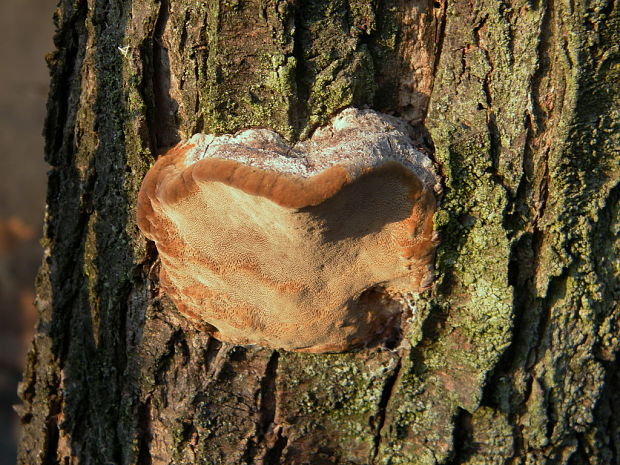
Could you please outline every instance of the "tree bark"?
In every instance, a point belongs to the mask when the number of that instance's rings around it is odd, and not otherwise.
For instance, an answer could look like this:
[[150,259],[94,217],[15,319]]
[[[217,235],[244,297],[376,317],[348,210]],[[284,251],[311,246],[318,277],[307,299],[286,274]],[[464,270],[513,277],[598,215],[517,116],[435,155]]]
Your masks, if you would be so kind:
[[[619,346],[619,148],[620,16],[614,0],[483,0],[467,1],[387,0],[61,0],[56,17],[56,51],[48,57],[52,79],[46,126],[46,158],[50,165],[44,258],[37,284],[38,326],[21,388],[23,434],[19,464],[620,464],[620,371],[616,356]],[[346,106],[370,107],[409,121],[418,145],[432,154],[444,178],[445,189],[435,223],[443,238],[437,257],[438,280],[432,292],[410,296],[401,339],[392,347],[377,347],[345,354],[313,355],[223,344],[190,325],[159,290],[157,252],[135,226],[136,197],[143,176],[160,151],[197,132],[226,133],[249,127],[271,127],[292,140],[302,139]]]

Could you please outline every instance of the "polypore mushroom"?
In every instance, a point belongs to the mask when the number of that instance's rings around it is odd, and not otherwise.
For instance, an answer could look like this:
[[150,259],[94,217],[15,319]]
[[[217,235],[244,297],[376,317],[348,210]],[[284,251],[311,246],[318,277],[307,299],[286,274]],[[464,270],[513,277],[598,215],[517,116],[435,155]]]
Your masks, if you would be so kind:
[[368,110],[348,109],[339,114],[328,127],[318,129],[310,139],[292,146],[276,133],[265,129],[244,130],[234,135],[217,136],[198,134],[173,148],[150,169],[143,183],[138,200],[138,227],[155,243],[161,258],[160,284],[182,313],[199,322],[208,323],[214,336],[224,341],[311,352],[342,351],[371,341],[393,314],[389,306],[369,305],[363,293],[376,288],[399,291],[418,291],[431,284],[435,245],[432,219],[437,205],[433,191],[438,182],[429,159],[413,147],[404,126],[395,118]]

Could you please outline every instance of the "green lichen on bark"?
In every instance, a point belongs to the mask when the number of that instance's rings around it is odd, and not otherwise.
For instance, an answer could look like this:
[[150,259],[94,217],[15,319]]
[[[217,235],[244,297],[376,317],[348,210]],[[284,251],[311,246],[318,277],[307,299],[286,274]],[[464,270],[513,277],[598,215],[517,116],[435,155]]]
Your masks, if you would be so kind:
[[[439,292],[433,298],[425,325],[423,341],[411,352],[411,361],[403,367],[407,376],[403,377],[391,401],[380,463],[414,463],[425,464],[442,463],[452,452],[452,420],[459,407],[473,411],[480,401],[486,375],[493,368],[509,341],[511,325],[510,290],[506,285],[501,256],[507,257],[506,239],[500,226],[489,216],[487,220],[469,223],[469,231],[459,222],[455,226],[465,241],[450,241],[450,235],[441,248],[437,263],[444,274],[438,285]],[[489,201],[488,206],[500,204],[497,210],[501,222],[503,194],[494,197],[481,197]],[[483,150],[479,143],[473,143],[476,152]],[[473,207],[466,212],[472,216],[477,211]],[[497,253],[488,256],[484,251],[490,249]],[[464,218],[463,214],[459,215],[449,212],[457,218]],[[449,229],[443,229],[444,234],[449,235]]]
[[[515,290],[514,306],[519,324],[513,347],[504,362],[514,364],[499,371],[487,388],[490,407],[522,428],[512,434],[530,451],[525,454],[531,463],[568,463],[569,457],[590,454],[603,462],[613,441],[601,435],[595,420],[595,399],[604,398],[605,364],[596,360],[597,334],[602,321],[617,321],[618,309],[612,304],[619,289],[609,281],[609,268],[602,274],[592,246],[609,234],[610,220],[599,216],[614,198],[613,190],[618,181],[616,138],[597,138],[600,126],[609,128],[610,115],[617,106],[618,92],[602,92],[617,76],[594,73],[618,33],[618,14],[606,20],[607,27],[600,30],[590,25],[603,23],[603,15],[611,13],[602,4],[584,6],[513,4],[477,4],[472,11],[459,11],[460,17],[474,18],[470,35],[460,45],[448,42],[456,66],[447,80],[461,79],[456,89],[443,92],[451,97],[450,105],[438,92],[429,120],[438,158],[446,170],[448,201],[438,215],[438,224],[463,237],[454,213],[464,214],[459,205],[470,187],[466,184],[451,192],[451,180],[461,177],[453,168],[467,166],[466,162],[451,159],[452,147],[444,141],[468,141],[468,136],[483,127],[490,149],[486,158],[475,163],[483,172],[476,175],[475,182],[480,183],[480,176],[491,176],[479,186],[495,186],[504,196],[503,220],[498,223],[508,238],[509,254],[501,254]],[[469,449],[480,434],[491,445],[503,436],[491,422],[479,422],[465,434],[457,454]],[[517,452],[509,448],[490,456],[482,450],[470,457],[472,463],[494,463]],[[485,258],[473,257],[467,262],[488,276],[498,268],[484,266]],[[438,257],[440,266],[450,263],[451,238]],[[617,250],[607,241],[601,256],[617,257]],[[465,426],[479,413],[470,411],[456,428]],[[614,342],[605,352],[609,356],[618,349]],[[581,434],[588,438],[583,444],[574,439]],[[516,411],[516,405],[526,405],[524,411]],[[596,232],[599,221],[606,225]],[[450,37],[450,15],[446,33]],[[455,130],[447,138],[446,128]],[[475,187],[477,193],[488,188]],[[491,197],[483,203],[493,205]]]
[[[285,68],[287,57],[292,55],[292,41],[289,34],[275,34],[276,30],[289,31],[291,26],[286,17],[279,16],[274,4],[264,5],[260,2],[243,2],[234,5],[220,2],[210,2],[205,14],[207,24],[204,39],[204,49],[195,57],[198,71],[197,82],[200,104],[194,117],[202,119],[202,129],[206,132],[234,132],[240,128],[270,126],[286,135],[291,133],[288,117],[289,98],[295,93],[281,93],[280,89],[287,89],[287,75]],[[281,79],[276,86],[266,84],[274,73]],[[246,46],[251,40],[253,44],[251,48]]]
[[277,384],[278,398],[278,409],[286,413],[280,420],[283,425],[293,426],[294,434],[287,438],[292,447],[291,453],[283,459],[294,463],[311,460],[318,451],[331,463],[370,463],[376,453],[376,438],[382,422],[382,403],[386,395],[385,389],[391,389],[392,383],[391,379],[398,371],[399,358],[388,352],[377,352],[368,354],[340,354],[328,355],[283,354],[279,364]]
[[[460,52],[443,55],[435,82],[428,122],[435,146],[435,157],[445,173],[445,193],[440,210],[436,216],[436,228],[441,232],[443,240],[438,252],[437,265],[441,273],[436,292],[427,304],[430,308],[422,341],[413,351],[393,401],[399,408],[389,412],[380,463],[441,463],[451,455],[453,448],[452,422],[459,409],[474,411],[480,403],[486,376],[493,368],[510,342],[513,314],[513,294],[506,278],[510,256],[509,241],[504,226],[508,197],[505,187],[498,182],[494,173],[494,145],[486,111],[479,106],[485,99],[485,79],[489,66],[484,64],[484,52],[472,49],[463,68]],[[476,38],[470,30],[468,35],[455,20],[460,12],[449,6],[446,20],[447,50],[462,50],[475,44]],[[454,77],[459,75],[464,76],[457,87]],[[416,437],[416,432],[424,431],[421,438]]]

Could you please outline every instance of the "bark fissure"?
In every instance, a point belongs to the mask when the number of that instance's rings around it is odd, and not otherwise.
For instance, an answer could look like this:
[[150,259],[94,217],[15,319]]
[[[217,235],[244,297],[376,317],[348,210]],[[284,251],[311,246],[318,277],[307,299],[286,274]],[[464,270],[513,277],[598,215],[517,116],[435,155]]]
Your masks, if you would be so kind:
[[208,373],[212,370],[212,368],[214,361],[219,355],[222,347],[222,343],[214,338],[210,336],[206,348],[204,352],[204,360],[205,372]]
[[268,361],[263,377],[260,382],[260,403],[259,408],[260,416],[258,424],[259,441],[263,440],[269,429],[273,424],[276,413],[277,404],[276,403],[276,386],[278,361],[279,355],[277,351],[274,351]]
[[151,404],[152,398],[150,393],[148,396],[139,408],[139,419],[138,426],[141,432],[140,437],[136,461],[136,465],[152,465],[151,446],[152,437],[151,428]]
[[163,38],[168,20],[170,7],[169,0],[161,0],[159,9],[154,28],[152,43],[153,76],[154,110],[156,149],[156,153],[177,143],[179,139],[177,131],[178,125],[176,121],[177,105],[170,95],[170,66],[167,49],[163,42]]
[[263,448],[265,451],[263,460],[265,464],[278,460],[283,451],[281,426],[274,424],[277,410],[277,374],[279,353],[275,350],[270,357],[265,370],[263,377],[260,382],[260,393],[259,416],[257,424],[257,435],[255,439],[256,448]]
[[[432,78],[430,89],[430,94],[432,94],[436,76],[442,53],[444,44],[446,21],[446,13],[449,0],[445,0],[442,2],[434,2],[434,7],[440,9],[438,25],[435,31],[435,39],[437,44],[434,56]],[[428,111],[427,107],[424,118],[426,118]]]
[[302,21],[303,3],[298,4],[294,4],[293,9],[294,27],[292,56],[295,60],[294,76],[295,80],[295,90],[296,94],[293,98],[293,103],[289,111],[290,117],[290,123],[294,130],[297,137],[305,126],[307,119],[307,101],[310,95],[310,87],[307,81],[307,75],[309,71],[307,68],[306,59],[304,55],[302,31],[303,25]]
[[389,404],[393,397],[395,390],[401,371],[402,365],[402,361],[399,356],[395,366],[385,380],[377,408],[377,412],[375,421],[376,425],[376,432],[374,433],[373,446],[370,458],[370,462],[373,464],[377,463],[377,459],[381,446],[381,442]]
[[288,442],[287,437],[283,433],[283,429],[278,427],[274,430],[274,434],[275,440],[272,446],[268,448],[265,454],[263,461],[263,465],[281,465],[284,451],[287,446]]
[[44,446],[44,462],[42,463],[53,465],[59,465],[57,453],[59,438],[59,424],[57,419],[62,409],[61,402],[57,399],[50,399],[50,414],[46,422]]
[[446,463],[446,465],[460,465],[467,462],[476,452],[476,446],[473,442],[472,433],[472,414],[463,409],[458,409],[454,422],[454,442],[451,457]]
[[274,435],[274,420],[276,413],[277,406],[276,401],[276,392],[277,370],[279,355],[277,351],[273,351],[266,364],[264,373],[260,379],[256,411],[258,416],[255,429],[252,433],[251,437],[247,438],[247,442],[243,456],[243,460],[251,464],[254,459],[261,450],[265,450],[265,456],[269,453],[270,445],[273,441],[271,437]]
[[[48,65],[52,72],[52,86],[53,92],[50,92],[48,112],[44,132],[46,141],[45,152],[45,160],[53,166],[61,164],[63,152],[72,147],[75,119],[75,111],[70,106],[71,94],[79,89],[81,65],[85,48],[80,42],[84,40],[84,30],[83,26],[86,16],[86,2],[81,0],[76,3],[74,11],[68,19],[63,18],[63,23],[55,35],[54,40],[57,47],[63,47],[47,58]],[[76,82],[76,87],[59,84],[68,82]]]

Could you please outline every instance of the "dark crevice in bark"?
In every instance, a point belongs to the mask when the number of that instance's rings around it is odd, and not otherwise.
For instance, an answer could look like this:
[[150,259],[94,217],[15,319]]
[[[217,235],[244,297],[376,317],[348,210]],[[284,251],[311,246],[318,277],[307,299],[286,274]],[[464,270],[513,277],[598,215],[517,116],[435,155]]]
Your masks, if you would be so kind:
[[[450,315],[448,313],[443,306],[433,305],[422,325],[423,340],[429,345],[435,343],[440,337]],[[420,347],[416,347],[412,349],[412,356],[420,363],[416,363],[416,365],[423,366],[424,355],[423,354],[424,348]],[[441,290],[437,289],[439,293],[447,292],[447,289],[452,286],[451,278],[451,274],[446,273],[447,276],[442,281],[443,286]]]
[[169,370],[174,357],[180,349],[184,361],[187,362],[188,354],[187,343],[185,339],[185,332],[181,329],[176,329],[166,344],[166,350],[160,357],[157,367],[154,374],[155,385],[165,385],[167,381],[165,377]]
[[[67,247],[71,252],[64,255],[70,260],[56,262],[52,268],[51,278],[52,284],[52,292],[54,296],[52,325],[50,331],[54,352],[62,368],[67,361],[70,345],[72,341],[72,326],[74,307],[73,302],[80,301],[80,295],[84,293],[82,286],[85,278],[83,270],[84,265],[85,240],[87,233],[89,216],[92,212],[92,202],[90,194],[94,183],[94,176],[92,170],[82,188],[85,192],[80,202],[75,206],[74,219],[73,231],[69,234],[64,235],[63,225],[56,223],[53,229],[58,228],[58,235],[50,234],[49,239],[55,242],[52,248],[52,256],[59,257],[53,252],[61,247]],[[67,190],[73,191],[65,195],[79,200],[80,193],[74,191],[75,185]],[[62,243],[64,238],[68,238],[67,243]],[[76,170],[73,175],[78,176]]]
[[151,397],[149,396],[139,409],[139,413],[138,427],[140,431],[139,440],[137,460],[137,465],[152,465],[152,459],[150,451],[151,447]]
[[261,396],[259,408],[260,415],[258,424],[259,440],[267,433],[274,420],[276,411],[276,388],[277,372],[279,357],[279,353],[274,350],[268,362],[262,380],[261,378],[260,387]]
[[[145,137],[148,141],[151,154],[155,157],[158,155],[157,146],[155,115],[154,93],[153,86],[154,81],[153,76],[153,48],[152,39],[145,39],[139,48],[140,60],[142,64],[142,79],[138,90],[145,106],[144,117],[146,121],[146,127],[149,134]],[[153,256],[149,253],[148,257],[154,257],[153,262],[157,254],[155,249]]]
[[[181,31],[180,42],[179,40],[178,50],[185,50],[187,42],[188,36],[188,26],[190,23],[191,17],[190,10],[186,10],[184,17],[183,26]],[[181,80],[179,84],[180,91],[183,89],[183,81]],[[156,32],[157,35],[161,38],[162,35],[160,35]],[[163,29],[162,32],[163,35]],[[164,27],[165,29],[165,24]]]
[[260,382],[260,389],[259,393],[260,399],[258,407],[258,418],[256,424],[256,429],[253,437],[248,440],[243,458],[247,463],[253,463],[255,457],[262,445],[267,452],[269,451],[269,436],[273,434],[273,424],[277,405],[276,392],[277,370],[279,358],[279,352],[273,351],[267,363],[264,373]]
[[292,100],[289,112],[289,123],[294,132],[294,139],[297,139],[305,127],[307,122],[308,114],[307,102],[310,95],[310,86],[308,82],[310,71],[307,66],[306,58],[304,53],[303,26],[303,2],[292,6],[294,21],[293,50],[293,56],[296,60],[295,65],[295,88],[296,94]]
[[[432,80],[430,90],[430,94],[432,95],[435,80],[437,76],[437,72],[439,65],[443,48],[445,35],[445,31],[447,19],[447,12],[448,2],[453,0],[445,0],[442,2],[435,2],[435,8],[441,8],[440,18],[436,36],[437,44],[436,42],[435,54],[433,64]],[[424,122],[428,113],[428,105],[423,120]]]
[[155,130],[156,146],[157,152],[176,144],[180,139],[178,132],[178,125],[176,116],[179,104],[170,96],[171,75],[168,51],[162,42],[169,15],[169,0],[161,0],[159,11],[155,25],[153,39],[153,81]]
[[[542,79],[549,71],[549,64],[553,35],[552,21],[553,17],[552,11],[554,7],[553,0],[550,0],[542,5],[543,10],[540,29],[540,38],[537,47],[537,67],[532,77],[531,92],[535,113],[529,116],[534,124],[534,134],[543,129],[540,125],[549,118],[544,118],[545,113],[540,104],[540,95]],[[525,147],[530,147],[529,142]]]
[[546,296],[541,301],[541,310],[537,324],[540,336],[537,340],[538,344],[529,346],[535,354],[535,360],[532,361],[532,364],[539,360],[544,355],[543,353],[548,344],[548,339],[544,336],[549,332],[550,318],[550,312],[556,301],[562,298],[566,295],[566,282],[569,276],[574,274],[574,270],[569,267],[563,271],[561,275],[553,278],[550,280]]
[[208,368],[209,379],[211,384],[215,385],[214,389],[218,389],[217,383],[222,377],[223,372],[227,369],[228,363],[234,350],[236,347],[229,344],[224,344],[220,342],[220,345],[214,353],[213,361]]
[[[63,148],[67,143],[70,147],[74,143],[75,111],[69,122],[69,101],[73,90],[80,88],[81,81],[80,77],[82,61],[84,57],[86,36],[84,26],[87,11],[86,2],[81,0],[76,3],[73,14],[62,24],[54,37],[54,42],[58,50],[51,55],[47,60],[52,73],[52,79],[47,107],[48,111],[44,125],[45,147],[45,161],[54,166],[61,164]],[[75,87],[68,84],[74,83]],[[59,71],[58,66],[62,66]]]
[[581,433],[576,433],[574,437],[575,437],[576,448],[575,449],[568,460],[567,465],[589,465],[593,462],[589,459],[593,458],[588,452],[587,442]]
[[373,440],[373,446],[370,463],[375,464],[380,451],[383,428],[385,424],[389,402],[395,391],[395,387],[401,371],[402,365],[402,359],[398,356],[396,363],[396,365],[386,377],[377,407],[376,430]]
[[43,463],[51,465],[59,465],[58,457],[57,453],[59,437],[59,432],[58,415],[60,415],[62,411],[62,407],[58,397],[54,396],[50,401],[50,407],[49,416],[46,422],[45,435],[46,433],[45,448],[45,458]]
[[459,465],[465,463],[476,454],[476,448],[472,436],[473,431],[472,420],[472,414],[461,408],[458,408],[454,420],[454,429],[453,448],[451,454],[451,459],[448,460],[445,465]]
[[[533,283],[535,267],[533,263],[537,256],[537,252],[534,246],[534,234],[524,234],[512,246],[508,271],[508,283],[514,288],[514,298],[513,303],[515,310],[513,333],[513,343],[505,352],[499,362],[495,371],[496,376],[503,376],[504,371],[509,372],[515,363],[515,358],[519,356],[524,348],[529,346],[531,336],[536,338],[537,332],[532,329],[532,323],[540,319],[540,303],[534,296]],[[491,382],[488,386],[495,386],[496,382]],[[521,362],[527,365],[525,359]]]
[[611,15],[614,9],[617,2],[613,0],[608,0],[606,5],[601,9],[601,16],[606,17],[611,17]]
[[213,337],[210,336],[204,353],[204,361],[205,371],[209,372],[210,369],[222,346],[222,343]]
[[288,439],[283,433],[281,428],[276,428],[278,429],[274,432],[276,438],[274,444],[266,452],[263,461],[263,465],[281,465],[282,461],[282,456],[285,449],[288,443]]
[[620,463],[620,396],[617,395],[620,390],[620,360],[616,353],[616,358],[613,362],[605,364],[606,372],[604,387],[599,401],[595,410],[595,419],[598,426],[596,437],[601,444],[605,444],[605,448],[609,453],[609,457],[614,459],[610,463]]

